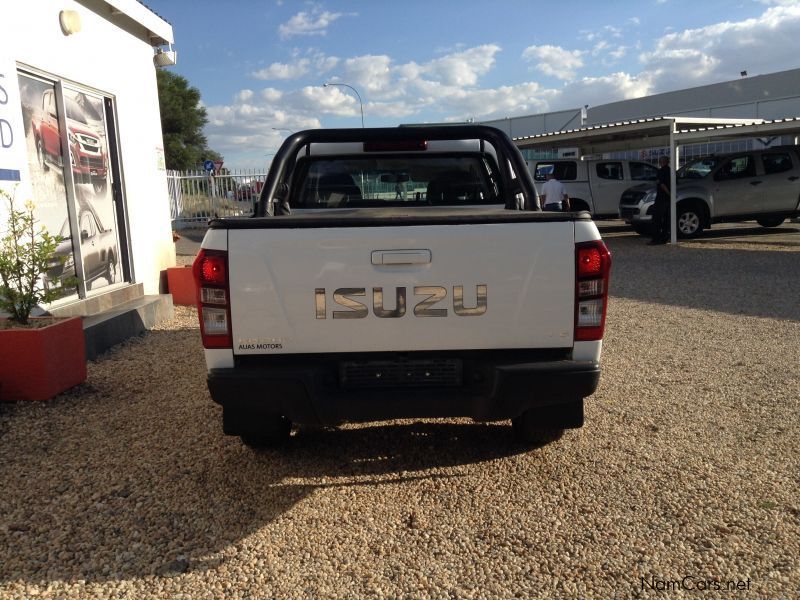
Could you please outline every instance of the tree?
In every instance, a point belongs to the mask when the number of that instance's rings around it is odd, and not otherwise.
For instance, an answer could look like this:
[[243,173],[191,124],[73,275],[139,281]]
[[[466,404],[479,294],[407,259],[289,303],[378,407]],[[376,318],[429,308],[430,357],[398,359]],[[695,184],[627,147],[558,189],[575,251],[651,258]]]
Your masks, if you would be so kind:
[[166,165],[167,169],[184,170],[195,168],[207,159],[220,160],[222,156],[207,147],[207,140],[202,131],[208,120],[205,108],[200,105],[200,93],[197,88],[190,86],[186,78],[162,69],[157,69],[157,79]]

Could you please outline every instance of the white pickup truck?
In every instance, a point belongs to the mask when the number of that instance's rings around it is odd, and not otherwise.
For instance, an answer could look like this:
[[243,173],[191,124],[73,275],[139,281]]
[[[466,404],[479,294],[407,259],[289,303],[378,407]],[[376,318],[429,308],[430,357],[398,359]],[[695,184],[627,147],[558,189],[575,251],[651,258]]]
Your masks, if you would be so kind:
[[569,197],[572,211],[586,210],[595,218],[617,218],[619,213],[619,204],[622,193],[632,186],[646,182],[655,182],[657,177],[657,168],[649,163],[639,161],[615,159],[599,160],[561,159],[540,159],[528,161],[528,166],[533,177],[536,188],[539,193],[548,173],[554,173],[557,179],[562,182]]
[[468,417],[481,421],[511,420],[518,438],[532,442],[583,424],[583,399],[594,392],[598,383],[611,257],[588,213],[548,213],[537,210],[534,187],[519,151],[501,131],[484,125],[305,131],[289,136],[274,159],[254,217],[212,220],[194,264],[199,316],[211,397],[223,407],[223,431],[256,448],[288,438],[292,424],[329,425],[401,418]]

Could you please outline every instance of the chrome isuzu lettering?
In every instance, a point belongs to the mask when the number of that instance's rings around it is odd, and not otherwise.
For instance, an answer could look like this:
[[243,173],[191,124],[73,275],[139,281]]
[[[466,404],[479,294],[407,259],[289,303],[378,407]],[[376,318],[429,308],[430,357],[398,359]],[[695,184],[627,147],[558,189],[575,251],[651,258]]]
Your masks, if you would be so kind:
[[[337,288],[333,293],[333,301],[335,305],[348,310],[332,310],[332,319],[357,319],[366,318],[369,313],[368,305],[354,298],[367,296],[367,288]],[[447,298],[448,292],[447,288],[442,286],[414,286],[413,295],[424,296],[417,300],[412,313],[418,317],[448,317],[448,309],[440,305]],[[385,308],[384,287],[374,287],[372,291],[373,300],[372,313],[379,318],[399,318],[405,316],[407,309],[407,292],[405,287],[395,287],[394,309]],[[463,285],[453,286],[453,313],[458,316],[482,316],[488,311],[488,285],[479,283],[476,287],[476,304],[473,308],[465,306]],[[314,293],[315,297],[315,319],[328,319],[326,288],[316,288]]]
[[423,295],[428,297],[415,304],[414,311],[415,316],[426,317],[447,317],[447,309],[441,308],[432,308],[440,301],[445,299],[447,295],[447,289],[440,286],[416,286],[414,289],[414,295]]
[[365,288],[339,288],[334,293],[333,297],[335,303],[351,310],[341,311],[333,310],[333,319],[352,319],[365,318],[368,314],[368,309],[366,305],[351,298],[348,296],[366,296],[366,292]]
[[315,288],[315,299],[316,319],[326,319],[326,303],[325,288]]
[[473,308],[468,308],[464,306],[464,290],[463,286],[454,286],[453,291],[453,309],[455,313],[460,316],[479,316],[485,314],[487,309],[487,285],[481,284],[476,286],[477,305]]
[[395,310],[384,309],[383,288],[378,288],[373,288],[373,311],[376,316],[380,318],[398,318],[403,316],[406,311],[406,289],[403,287],[396,287]]

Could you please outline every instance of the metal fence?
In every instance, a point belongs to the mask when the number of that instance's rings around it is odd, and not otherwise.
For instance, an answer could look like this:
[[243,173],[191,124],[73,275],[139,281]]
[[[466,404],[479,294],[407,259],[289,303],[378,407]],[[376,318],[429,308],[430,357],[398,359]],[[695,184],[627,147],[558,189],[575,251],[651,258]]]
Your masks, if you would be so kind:
[[218,217],[241,216],[249,216],[253,214],[254,207],[266,177],[266,172],[253,170],[233,170],[223,169],[222,173],[213,176],[204,171],[167,171],[167,177],[170,200],[170,206],[173,228],[178,229],[197,224],[204,224],[210,219]]

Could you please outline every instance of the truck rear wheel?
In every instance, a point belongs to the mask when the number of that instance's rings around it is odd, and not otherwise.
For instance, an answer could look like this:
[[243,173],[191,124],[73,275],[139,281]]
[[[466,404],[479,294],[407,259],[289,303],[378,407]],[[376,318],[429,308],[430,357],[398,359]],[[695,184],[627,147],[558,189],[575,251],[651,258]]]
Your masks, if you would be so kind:
[[276,416],[265,420],[259,421],[259,427],[256,433],[251,432],[240,435],[240,438],[245,445],[253,449],[261,449],[279,446],[285,443],[289,440],[291,429],[291,422],[286,418],[282,416]]
[[522,443],[531,444],[542,444],[557,440],[563,435],[564,429],[582,427],[584,422],[584,406],[583,399],[570,402],[531,409],[512,419],[512,428],[516,439]]

